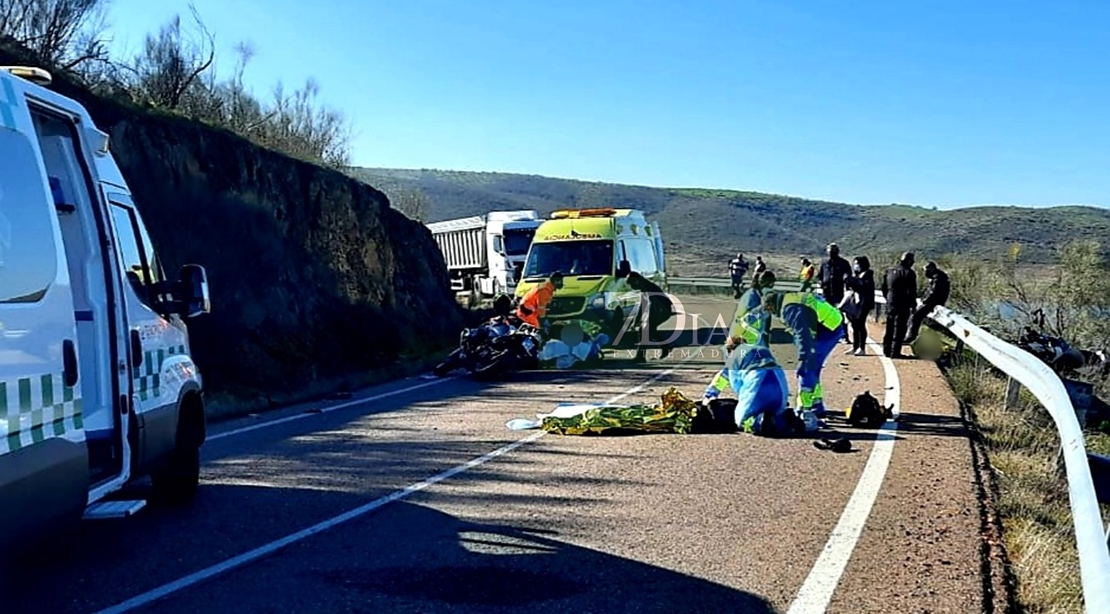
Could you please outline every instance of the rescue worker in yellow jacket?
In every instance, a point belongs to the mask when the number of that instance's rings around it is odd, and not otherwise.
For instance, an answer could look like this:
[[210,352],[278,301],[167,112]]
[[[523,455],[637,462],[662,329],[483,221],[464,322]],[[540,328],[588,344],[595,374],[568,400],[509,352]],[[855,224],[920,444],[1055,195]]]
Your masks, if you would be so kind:
[[799,274],[799,278],[801,282],[801,290],[804,292],[812,291],[817,272],[814,264],[807,258],[803,257],[801,260],[801,268]]
[[[724,350],[731,354],[741,345],[769,348],[769,338],[771,323],[770,314],[760,308],[763,293],[773,288],[776,281],[776,275],[771,270],[765,270],[755,276],[752,286],[740,296]],[[703,398],[707,402],[718,397],[725,389],[730,388],[730,370],[727,366],[717,373],[705,391]],[[739,360],[733,362],[739,364]]]
[[559,272],[554,272],[548,280],[536,286],[523,297],[517,309],[516,314],[519,319],[531,325],[537,329],[541,327],[540,319],[546,317],[547,307],[551,300],[555,291],[563,287],[563,275]]
[[846,333],[845,318],[839,308],[813,293],[769,291],[763,295],[762,304],[764,309],[781,318],[793,335],[798,352],[797,374],[799,387],[798,411],[811,410],[818,417],[824,417],[825,411],[820,375],[825,361]]

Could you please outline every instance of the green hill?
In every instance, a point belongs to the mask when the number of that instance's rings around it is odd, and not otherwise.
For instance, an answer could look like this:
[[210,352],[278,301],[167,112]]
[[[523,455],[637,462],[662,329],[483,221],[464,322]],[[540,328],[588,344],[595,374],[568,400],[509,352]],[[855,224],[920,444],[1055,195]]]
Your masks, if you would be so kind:
[[1022,245],[1022,259],[1029,264],[1053,264],[1059,246],[1074,238],[1102,239],[1110,234],[1110,210],[1090,207],[1027,208],[1021,207],[976,207],[945,211],[902,205],[863,206],[752,192],[700,189],[673,189],[590,182],[519,174],[450,171],[356,168],[351,173],[379,188],[396,201],[404,194],[423,193],[428,203],[424,221],[431,222],[504,209],[535,209],[546,215],[556,208],[609,206],[641,208],[663,225],[664,235],[682,260],[718,262],[741,249],[750,260],[757,253],[794,257],[802,253],[819,258],[828,242],[838,241],[846,255],[886,256],[909,248],[917,252],[920,260],[954,253],[974,260],[994,260],[1006,256],[1014,242]]

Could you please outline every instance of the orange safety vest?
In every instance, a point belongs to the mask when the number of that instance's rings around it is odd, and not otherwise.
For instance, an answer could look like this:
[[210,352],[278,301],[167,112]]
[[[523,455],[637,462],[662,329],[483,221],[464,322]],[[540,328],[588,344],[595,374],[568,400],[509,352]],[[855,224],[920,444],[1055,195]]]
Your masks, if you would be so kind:
[[546,282],[529,291],[522,300],[517,310],[517,316],[523,321],[537,328],[540,326],[539,318],[546,315],[546,309],[551,300],[555,290],[554,285],[550,282]]

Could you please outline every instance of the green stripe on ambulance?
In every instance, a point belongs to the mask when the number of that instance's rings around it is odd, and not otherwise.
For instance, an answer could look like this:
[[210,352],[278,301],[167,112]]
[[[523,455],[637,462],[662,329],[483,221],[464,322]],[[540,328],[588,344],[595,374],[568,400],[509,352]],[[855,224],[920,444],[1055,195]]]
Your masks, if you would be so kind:
[[0,454],[18,450],[53,437],[60,437],[83,430],[81,398],[77,398],[73,387],[65,386],[61,374],[44,374],[39,376],[22,378],[14,382],[0,382]]
[[167,357],[187,354],[184,344],[156,350],[149,350],[144,352],[143,362],[138,375],[134,379],[134,388],[140,400],[145,401],[161,396],[161,372]]

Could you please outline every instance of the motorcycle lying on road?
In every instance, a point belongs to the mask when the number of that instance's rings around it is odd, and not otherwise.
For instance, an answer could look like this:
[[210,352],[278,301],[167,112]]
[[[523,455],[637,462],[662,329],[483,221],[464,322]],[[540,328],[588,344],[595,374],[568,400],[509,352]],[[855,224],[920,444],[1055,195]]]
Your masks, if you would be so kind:
[[477,327],[465,329],[461,332],[459,346],[441,363],[434,368],[433,373],[440,378],[455,370],[462,369],[477,378],[486,379],[495,377],[511,371],[534,369],[539,365],[539,351],[543,342],[537,329],[528,324],[507,316],[497,316]]

